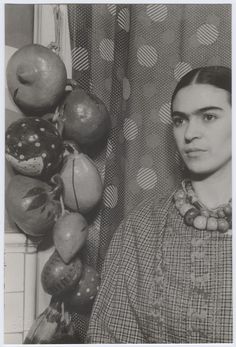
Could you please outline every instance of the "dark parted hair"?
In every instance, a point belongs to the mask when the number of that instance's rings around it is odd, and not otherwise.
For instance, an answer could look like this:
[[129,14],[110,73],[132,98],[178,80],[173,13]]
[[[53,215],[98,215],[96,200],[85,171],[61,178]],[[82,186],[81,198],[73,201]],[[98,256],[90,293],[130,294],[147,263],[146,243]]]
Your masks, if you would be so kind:
[[229,92],[230,102],[231,104],[231,69],[227,67],[223,66],[206,66],[204,67],[196,68],[192,70],[182,77],[178,83],[173,93],[171,101],[171,111],[174,99],[179,90],[190,85],[195,84],[208,84],[213,86],[219,88],[223,89]]

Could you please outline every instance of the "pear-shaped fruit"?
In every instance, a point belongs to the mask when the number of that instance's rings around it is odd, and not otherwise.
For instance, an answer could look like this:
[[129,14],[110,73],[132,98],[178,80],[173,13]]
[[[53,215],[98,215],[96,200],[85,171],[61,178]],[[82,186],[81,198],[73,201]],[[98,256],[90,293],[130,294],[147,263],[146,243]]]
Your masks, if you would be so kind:
[[31,44],[21,48],[14,53],[10,59],[7,66],[7,84],[14,101],[23,113],[28,116],[41,116],[48,112],[54,111],[55,108],[65,93],[65,89],[67,81],[67,74],[65,65],[59,56],[50,49],[38,44]]
[[41,276],[41,281],[44,291],[51,295],[59,296],[64,294],[68,291],[72,290],[78,282],[82,274],[82,264],[81,260],[77,257],[72,260],[69,264],[65,264],[60,256],[56,250],[55,250],[48,260],[45,264],[42,271]]
[[93,209],[97,204],[100,200],[102,196],[103,188],[101,177],[95,165],[91,159],[86,155],[82,153],[70,155],[65,158],[65,162],[61,172],[61,176],[64,186],[64,200],[65,206],[69,208],[74,211],[77,211],[81,213],[87,213]]
[[86,220],[81,214],[77,213],[69,213],[67,212],[59,218],[54,226],[53,231],[53,236],[54,244],[58,252],[65,263],[69,263],[75,255],[82,247],[87,239],[88,233],[88,225]]

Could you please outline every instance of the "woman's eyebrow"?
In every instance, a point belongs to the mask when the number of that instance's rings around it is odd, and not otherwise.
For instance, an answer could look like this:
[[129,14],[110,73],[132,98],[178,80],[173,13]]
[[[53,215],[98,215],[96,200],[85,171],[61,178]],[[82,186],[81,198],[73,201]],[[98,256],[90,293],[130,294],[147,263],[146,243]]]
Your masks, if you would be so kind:
[[174,111],[171,113],[171,117],[177,116],[181,117],[185,117],[188,115],[183,112],[179,111]]
[[208,111],[217,110],[222,110],[220,111],[224,110],[220,107],[216,106],[206,106],[208,107],[204,107],[199,109],[195,111],[196,114],[201,113]]

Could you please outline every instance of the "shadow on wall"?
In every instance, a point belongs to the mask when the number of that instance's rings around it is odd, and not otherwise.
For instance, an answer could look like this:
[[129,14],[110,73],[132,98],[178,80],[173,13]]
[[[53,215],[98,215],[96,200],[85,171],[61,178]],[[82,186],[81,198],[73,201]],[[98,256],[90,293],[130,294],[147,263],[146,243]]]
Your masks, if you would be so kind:
[[15,48],[19,48],[25,45],[29,44],[33,42],[33,35],[34,13],[34,5],[27,5],[5,4],[5,44]]

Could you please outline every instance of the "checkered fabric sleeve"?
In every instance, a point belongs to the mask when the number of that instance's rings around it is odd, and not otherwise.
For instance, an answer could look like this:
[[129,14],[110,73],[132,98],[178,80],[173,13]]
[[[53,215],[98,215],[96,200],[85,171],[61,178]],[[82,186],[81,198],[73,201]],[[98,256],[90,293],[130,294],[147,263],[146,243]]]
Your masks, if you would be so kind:
[[[144,343],[149,342],[145,332],[147,331],[145,324],[147,311],[140,316],[136,314],[137,307],[142,310],[142,302],[144,311],[148,306],[148,288],[143,287],[143,283],[148,283],[145,278],[150,278],[152,275],[153,266],[155,266],[156,240],[158,238],[157,225],[161,225],[161,220],[162,214],[156,214],[152,219],[153,211],[153,203],[146,200],[122,222],[115,233],[108,251],[104,265],[102,275],[102,285],[94,307],[87,336],[87,343]],[[148,267],[147,264],[154,264]]]
[[[143,343],[144,339],[141,328],[130,306],[129,299],[126,290],[124,272],[124,261],[122,261],[122,251],[125,247],[124,245],[123,232],[130,234],[131,223],[128,221],[127,223],[123,222],[117,230],[114,236],[103,268],[102,277],[103,284],[96,302],[90,323],[88,334],[88,343],[124,343],[128,340],[134,340],[138,343]],[[130,253],[135,252],[131,247]],[[133,243],[130,239],[127,243]],[[133,259],[135,260],[135,255]]]

